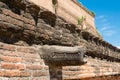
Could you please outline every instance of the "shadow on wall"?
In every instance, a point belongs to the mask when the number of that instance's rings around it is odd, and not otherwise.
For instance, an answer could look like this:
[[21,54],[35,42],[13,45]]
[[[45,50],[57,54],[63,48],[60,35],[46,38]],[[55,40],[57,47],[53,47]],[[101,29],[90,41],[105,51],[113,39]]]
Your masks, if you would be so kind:
[[59,61],[61,60],[57,61],[49,61],[45,60],[45,64],[49,66],[49,68],[50,80],[63,80],[63,76],[62,69],[63,66],[79,66],[84,64],[82,63],[81,63],[78,61],[65,61],[63,60]]

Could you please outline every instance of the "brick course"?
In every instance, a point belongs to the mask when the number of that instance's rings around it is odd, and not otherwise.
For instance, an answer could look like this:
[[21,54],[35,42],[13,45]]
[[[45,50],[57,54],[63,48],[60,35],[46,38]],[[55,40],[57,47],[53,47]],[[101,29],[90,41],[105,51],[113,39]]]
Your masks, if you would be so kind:
[[[70,20],[68,21],[73,21],[67,18],[71,15],[71,11],[67,11],[70,13],[65,15],[64,13],[59,4],[59,10],[60,8],[63,14],[60,11],[57,16],[54,13],[51,1],[53,0],[48,1],[47,5],[43,5],[42,1],[45,3],[44,0],[42,0],[38,3],[36,3],[40,1],[36,0],[30,0],[33,2],[37,4],[42,4],[42,6],[53,12],[53,13],[46,11],[40,10],[41,13],[37,13],[38,23],[33,18],[36,18],[36,14],[35,16],[34,13],[26,13],[20,15],[16,13],[11,10],[0,8],[0,80],[63,80],[82,80],[80,79],[87,80],[102,80],[100,79],[107,80],[105,79],[119,80],[120,78],[119,76],[120,72],[120,62],[119,58],[120,54],[116,54],[120,52],[120,50],[110,44],[99,38],[94,36],[88,32],[84,31],[83,32],[74,25],[72,24],[67,23],[64,19],[59,18],[55,18],[58,17],[59,16],[64,14],[64,16],[60,16]],[[69,65],[61,66],[63,65],[56,66],[54,62],[50,63],[46,62],[39,54],[38,55],[37,48],[45,44],[57,45],[72,46],[79,45],[83,45],[88,49],[87,64],[81,65]],[[93,16],[89,15],[84,11],[83,12],[85,15],[89,17],[87,21],[90,25],[91,24],[94,29],[94,20]],[[106,56],[113,57],[112,59],[101,58],[101,56],[104,52],[105,50],[107,51]],[[27,8],[31,6],[32,6],[31,10],[35,11],[34,8],[36,8],[34,4],[30,5],[26,4]],[[32,16],[32,18],[24,17],[27,14],[28,14]],[[77,17],[79,17],[78,13],[76,17],[72,14],[75,18],[76,25],[77,21]],[[74,7],[75,4],[71,1],[67,3],[67,4],[71,3]],[[17,7],[19,8],[22,6],[18,4],[17,5],[13,7]],[[90,57],[91,55],[89,56],[90,52],[91,51],[94,56]],[[61,0],[59,0],[59,3],[64,4]],[[20,39],[23,43],[21,45],[19,42]],[[117,59],[115,63],[113,58]],[[64,5],[64,9],[68,7]],[[60,27],[61,31],[58,31]],[[22,1],[20,0],[14,0],[17,1]],[[75,7],[79,8],[77,5]],[[16,42],[18,42],[17,46]],[[42,9],[41,6],[40,9]],[[71,19],[73,19],[72,16]],[[94,30],[93,33],[95,33]],[[1,39],[4,38],[6,39]],[[60,62],[63,63],[65,62]]]
[[[88,58],[88,63],[84,65],[68,66],[62,66],[57,67],[48,65],[40,57],[36,51],[37,47],[36,49],[34,46],[29,47],[13,45],[10,45],[4,43],[0,43],[0,45],[6,46],[7,45],[7,47],[2,47],[3,50],[0,50],[0,56],[1,54],[0,63],[0,80],[4,80],[6,76],[6,79],[15,80],[40,80],[38,79],[45,80],[50,80],[50,76],[52,80],[53,79],[58,79],[53,77],[55,77],[54,73],[59,74],[55,76],[58,77],[61,79],[60,76],[62,76],[62,79],[67,80],[75,79],[75,80],[79,79],[88,80],[98,80],[101,78],[93,78],[92,77],[106,76],[118,74],[120,73],[119,66],[120,68],[120,64],[115,62],[109,62],[105,60],[94,59],[92,58]],[[15,51],[13,48],[12,50],[12,52],[10,47],[15,47]],[[117,77],[112,77],[113,79],[113,80]],[[51,71],[53,71],[53,74],[51,74]],[[55,68],[55,71],[53,70]],[[105,78],[103,77],[102,77],[103,79]],[[119,79],[119,77],[116,78]],[[12,78],[15,77],[17,78]],[[35,54],[34,52],[35,50]],[[90,76],[91,78],[89,78]],[[53,69],[52,68],[53,67]]]

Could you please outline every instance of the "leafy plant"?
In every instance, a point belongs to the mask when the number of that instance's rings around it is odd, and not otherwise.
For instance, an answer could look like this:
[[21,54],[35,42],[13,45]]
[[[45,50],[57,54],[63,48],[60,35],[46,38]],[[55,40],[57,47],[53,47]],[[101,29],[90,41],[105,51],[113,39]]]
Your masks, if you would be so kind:
[[94,17],[95,16],[95,12],[91,11],[91,13]]
[[87,17],[83,16],[79,18],[78,19],[78,25],[81,25],[83,22],[84,20],[85,22],[86,18]]

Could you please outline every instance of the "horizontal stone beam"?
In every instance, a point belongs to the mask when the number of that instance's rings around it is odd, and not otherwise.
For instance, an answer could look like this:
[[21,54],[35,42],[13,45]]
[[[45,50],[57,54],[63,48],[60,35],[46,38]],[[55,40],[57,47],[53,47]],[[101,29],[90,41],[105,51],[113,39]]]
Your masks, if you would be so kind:
[[87,62],[84,58],[84,53],[86,52],[84,47],[80,46],[71,47],[63,46],[49,45],[45,45],[40,47],[39,47],[37,52],[38,52],[40,56],[42,56],[43,59],[48,60],[57,61],[57,60],[65,62],[63,61],[79,61],[81,63],[86,63]]

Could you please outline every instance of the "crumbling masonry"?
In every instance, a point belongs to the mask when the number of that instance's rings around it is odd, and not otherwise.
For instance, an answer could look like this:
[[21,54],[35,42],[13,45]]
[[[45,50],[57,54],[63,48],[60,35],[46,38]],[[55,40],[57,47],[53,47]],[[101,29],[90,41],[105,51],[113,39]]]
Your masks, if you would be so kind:
[[[0,80],[108,80],[120,80],[120,50],[111,44],[103,40],[98,34],[95,27],[94,20],[94,15],[81,4],[76,1],[78,0],[0,0]],[[77,24],[77,19],[82,16],[86,16],[86,28],[83,29],[82,26]]]

